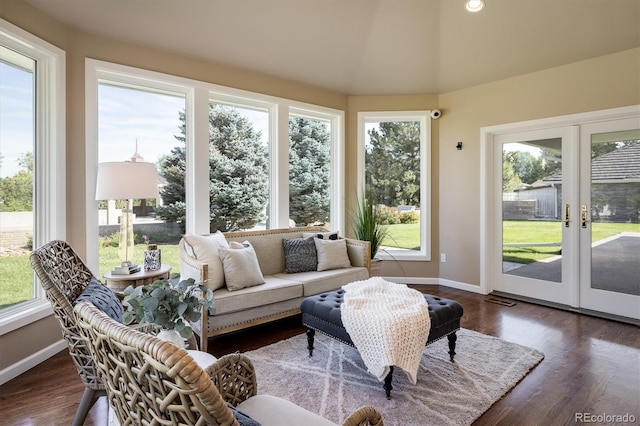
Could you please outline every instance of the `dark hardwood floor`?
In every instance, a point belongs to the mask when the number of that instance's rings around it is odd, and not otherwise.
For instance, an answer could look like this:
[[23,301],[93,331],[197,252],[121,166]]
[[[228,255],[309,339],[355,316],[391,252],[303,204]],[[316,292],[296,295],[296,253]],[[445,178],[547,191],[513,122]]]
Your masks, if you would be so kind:
[[[603,415],[629,415],[635,418],[634,424],[640,423],[640,335],[638,327],[631,325],[517,301],[510,307],[485,301],[485,296],[444,287],[430,286],[414,286],[421,291],[457,300],[464,306],[463,327],[535,348],[545,353],[545,359],[511,391],[478,419],[474,425],[559,425],[576,423],[576,413],[588,413],[592,416]],[[67,352],[63,351],[34,368],[0,387],[0,425],[67,425],[71,423],[83,390]],[[230,352],[251,350],[303,332],[299,316],[249,330],[212,339],[210,343],[211,352],[217,356]],[[107,421],[107,402],[103,397],[91,410],[85,425],[103,425]]]

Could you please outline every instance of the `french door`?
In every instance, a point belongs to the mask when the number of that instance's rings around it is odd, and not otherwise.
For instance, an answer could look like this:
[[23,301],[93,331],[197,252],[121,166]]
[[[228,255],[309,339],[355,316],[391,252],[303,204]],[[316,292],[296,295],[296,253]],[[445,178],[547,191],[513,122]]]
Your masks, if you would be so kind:
[[487,183],[492,185],[488,201],[490,218],[484,221],[492,231],[489,240],[489,289],[569,306],[636,319],[640,319],[640,225],[638,217],[640,210],[640,118],[636,111],[630,117],[563,124],[558,126],[534,125],[523,131],[513,130],[493,133],[488,137],[491,169]]

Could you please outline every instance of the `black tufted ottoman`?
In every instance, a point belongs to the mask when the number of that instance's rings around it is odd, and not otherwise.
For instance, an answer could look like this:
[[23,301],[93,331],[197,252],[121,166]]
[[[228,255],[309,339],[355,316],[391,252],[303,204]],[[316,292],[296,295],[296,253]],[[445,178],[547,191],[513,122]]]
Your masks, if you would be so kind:
[[[307,327],[307,333],[309,356],[313,354],[314,337],[316,330],[350,346],[354,345],[342,322],[340,309],[345,291],[341,289],[308,297],[301,303],[302,319],[303,325]],[[460,304],[452,300],[424,294],[427,301],[431,324],[430,332],[426,344],[426,346],[446,336],[448,338],[450,361],[454,362],[456,339],[456,332],[460,327],[460,320],[463,314],[463,309]],[[383,387],[386,393],[387,398],[390,399],[393,365],[385,379]]]

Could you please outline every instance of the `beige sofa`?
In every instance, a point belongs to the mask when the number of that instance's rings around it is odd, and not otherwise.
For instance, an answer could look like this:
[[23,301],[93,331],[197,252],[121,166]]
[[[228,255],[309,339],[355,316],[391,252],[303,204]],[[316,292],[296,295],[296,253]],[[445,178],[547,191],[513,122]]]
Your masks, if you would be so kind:
[[[207,338],[238,330],[300,313],[300,304],[305,297],[338,289],[344,284],[369,278],[370,256],[370,242],[339,238],[340,250],[330,250],[328,254],[332,257],[346,245],[347,263],[338,269],[289,273],[285,272],[285,251],[283,239],[298,239],[321,234],[327,239],[328,230],[322,227],[293,228],[234,232],[202,236],[184,235],[179,244],[181,279],[192,278],[198,282],[202,282],[214,290],[216,314],[211,316],[204,312],[201,321],[192,325],[195,332],[199,337],[200,350],[207,351]],[[227,263],[223,264],[218,255],[225,257],[231,249],[208,256],[203,250],[214,250],[212,240],[241,247],[237,243],[248,242],[252,246],[264,283],[234,290],[228,290],[232,280],[237,284],[236,276],[232,276]],[[326,253],[323,248],[325,243],[317,242],[314,237],[314,243],[320,244],[318,253]],[[291,266],[290,257],[286,257],[287,267]],[[225,284],[220,283],[226,269]],[[246,271],[250,274],[256,271]]]

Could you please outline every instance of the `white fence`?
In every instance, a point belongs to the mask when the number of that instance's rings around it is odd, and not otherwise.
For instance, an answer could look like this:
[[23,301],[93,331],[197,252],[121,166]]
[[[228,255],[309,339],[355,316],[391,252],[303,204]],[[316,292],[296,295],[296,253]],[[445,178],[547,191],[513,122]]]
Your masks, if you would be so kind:
[[503,202],[508,201],[526,201],[535,202],[532,214],[534,218],[546,218],[559,219],[559,207],[560,203],[558,188],[554,187],[543,187],[541,188],[528,189],[510,193],[503,193]]

